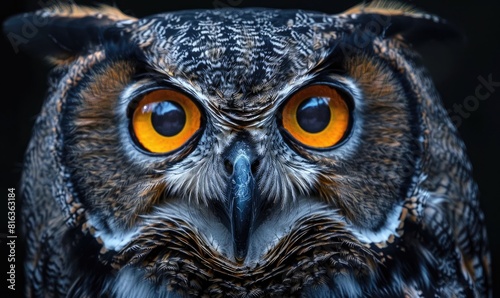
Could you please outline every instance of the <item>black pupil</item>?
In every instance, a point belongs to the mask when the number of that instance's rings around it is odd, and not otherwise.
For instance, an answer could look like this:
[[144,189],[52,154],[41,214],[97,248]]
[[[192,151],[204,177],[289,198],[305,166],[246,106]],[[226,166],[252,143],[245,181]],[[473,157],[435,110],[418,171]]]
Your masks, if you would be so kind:
[[328,102],[329,98],[319,97],[312,97],[303,101],[299,106],[297,112],[297,120],[300,127],[305,131],[311,133],[317,133],[323,131],[328,125],[330,121],[331,114]]
[[186,115],[184,110],[178,103],[170,101],[164,101],[156,104],[153,109],[151,119],[152,124],[155,130],[160,134],[164,136],[171,137],[176,135],[181,132],[185,125],[186,121]]

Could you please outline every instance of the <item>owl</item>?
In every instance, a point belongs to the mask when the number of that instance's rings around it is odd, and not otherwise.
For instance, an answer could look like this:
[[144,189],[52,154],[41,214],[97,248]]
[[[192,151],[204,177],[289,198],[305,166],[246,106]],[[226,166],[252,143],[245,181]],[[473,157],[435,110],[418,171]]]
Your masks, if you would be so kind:
[[51,64],[47,97],[36,121],[26,153],[21,181],[23,204],[22,219],[25,248],[26,296],[36,297],[491,297],[490,257],[477,188],[463,142],[447,114],[416,49],[426,41],[457,37],[456,29],[441,18],[397,3],[367,2],[335,15],[312,11],[257,8],[227,8],[170,12],[137,19],[111,7],[56,6],[12,17],[4,23],[4,31],[14,47],[42,57]]

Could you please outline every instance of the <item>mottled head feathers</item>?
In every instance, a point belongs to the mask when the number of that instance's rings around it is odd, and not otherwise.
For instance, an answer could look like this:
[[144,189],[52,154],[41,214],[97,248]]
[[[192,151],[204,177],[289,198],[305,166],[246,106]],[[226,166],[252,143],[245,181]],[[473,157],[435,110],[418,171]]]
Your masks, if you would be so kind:
[[[447,297],[478,297],[488,295],[489,255],[477,193],[464,147],[413,47],[431,39],[457,37],[457,29],[438,17],[392,2],[373,1],[335,15],[311,11],[256,8],[199,10],[160,13],[142,18],[130,17],[111,7],[57,6],[13,17],[4,23],[4,32],[14,47],[49,59],[53,64],[48,95],[37,121],[26,156],[22,180],[24,232],[27,240],[26,276],[28,296],[131,297],[209,296],[214,297]],[[346,125],[324,136],[340,135],[336,141],[317,146],[316,119],[326,131],[338,120]],[[148,150],[147,141],[173,142],[176,125],[182,126],[183,142],[164,151]],[[155,131],[146,130],[155,123],[166,124]],[[308,95],[291,108],[295,96]],[[169,95],[165,99],[153,95],[160,90]],[[194,117],[192,130],[183,128]],[[307,138],[296,138],[293,127]],[[28,25],[34,34],[26,34]]]

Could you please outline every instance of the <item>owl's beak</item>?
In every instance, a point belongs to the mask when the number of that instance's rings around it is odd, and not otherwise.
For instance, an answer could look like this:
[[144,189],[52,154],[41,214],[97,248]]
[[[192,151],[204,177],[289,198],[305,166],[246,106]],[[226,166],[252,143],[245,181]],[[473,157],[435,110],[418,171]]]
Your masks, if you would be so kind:
[[231,174],[227,195],[227,204],[226,209],[229,227],[232,236],[235,258],[238,262],[242,262],[246,257],[248,250],[249,239],[254,226],[256,215],[256,203],[255,180],[253,170],[255,167],[256,159],[251,146],[245,141],[238,141],[228,150],[225,160],[226,164],[226,168]]
[[254,195],[254,179],[250,170],[250,162],[247,156],[243,154],[237,156],[234,165],[234,170],[231,179],[231,184],[229,188],[229,198],[231,217],[231,233],[233,237],[234,249],[235,256],[238,261],[243,261],[247,254],[249,238],[254,219],[254,212],[255,208],[253,199]]

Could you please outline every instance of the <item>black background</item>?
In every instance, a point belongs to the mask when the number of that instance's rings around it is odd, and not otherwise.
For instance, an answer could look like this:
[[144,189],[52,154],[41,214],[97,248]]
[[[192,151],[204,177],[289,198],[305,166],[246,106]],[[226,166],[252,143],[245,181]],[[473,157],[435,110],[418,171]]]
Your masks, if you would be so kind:
[[[440,16],[457,25],[466,35],[467,43],[462,45],[457,43],[431,44],[420,49],[425,63],[434,79],[446,108],[452,109],[454,104],[464,104],[467,96],[474,95],[476,87],[480,84],[478,77],[491,75],[494,81],[500,81],[500,2],[490,0],[462,1],[464,0],[422,1],[407,1],[423,10]],[[0,46],[2,61],[0,72],[2,76],[0,91],[2,95],[0,112],[2,144],[2,154],[0,159],[1,181],[5,194],[1,208],[0,234],[2,232],[0,256],[1,263],[5,263],[8,255],[5,236],[7,229],[7,187],[18,188],[18,184],[23,156],[35,118],[40,109],[45,94],[48,65],[22,53],[15,53],[7,38],[0,38]],[[481,205],[485,213],[492,254],[495,293],[500,294],[500,233],[496,230],[500,225],[500,199],[498,195],[500,163],[500,86],[487,99],[479,102],[479,106],[466,117],[458,127],[467,147],[474,169],[474,177],[478,183],[481,194]],[[115,5],[127,14],[140,17],[159,12],[193,8],[213,8],[219,6],[297,8],[322,11],[328,13],[338,13],[360,2],[358,1],[323,1],[319,0],[289,1],[226,0],[194,1],[185,0],[172,2],[166,1],[139,0],[134,1],[105,1],[104,3]],[[26,0],[24,1],[5,1],[0,12],[0,22],[10,15],[38,9],[50,0]],[[7,267],[0,268],[1,293],[9,293],[9,297],[16,297],[21,294],[23,280],[21,270],[23,244],[18,241],[16,249],[16,293],[8,292],[3,283],[7,278]],[[79,4],[92,5],[97,1],[75,1]],[[19,199],[16,206],[18,210],[23,207]]]

